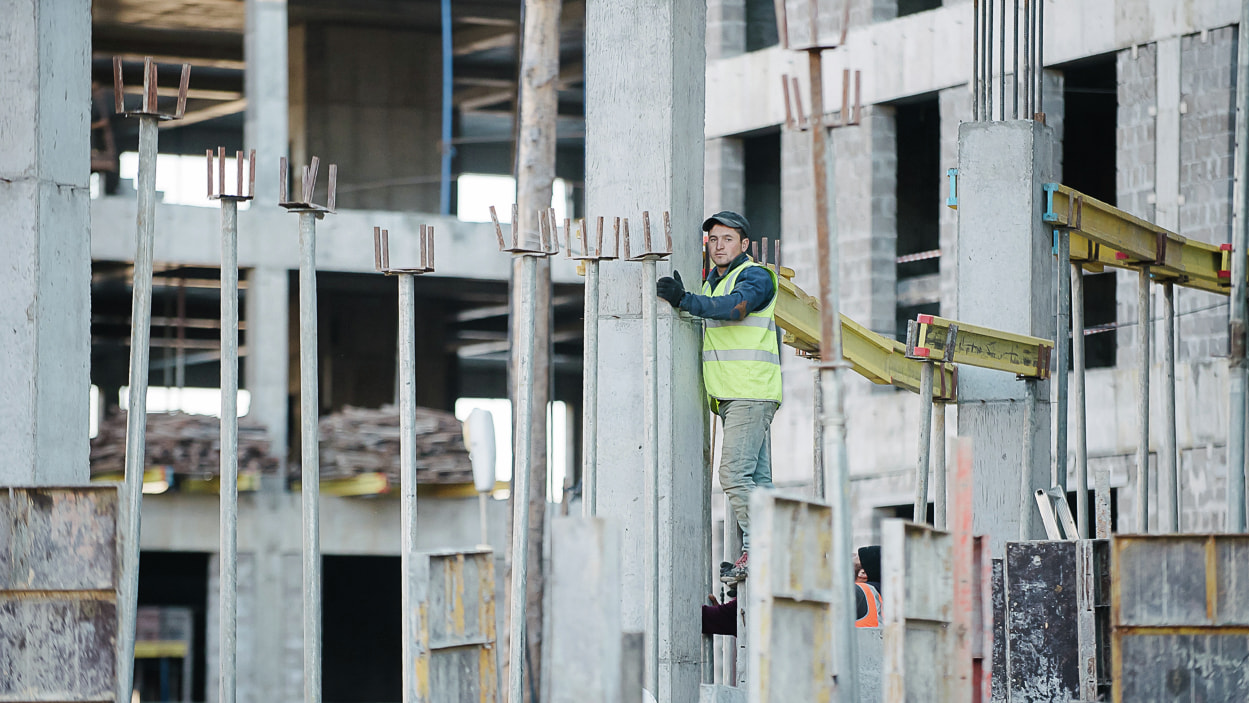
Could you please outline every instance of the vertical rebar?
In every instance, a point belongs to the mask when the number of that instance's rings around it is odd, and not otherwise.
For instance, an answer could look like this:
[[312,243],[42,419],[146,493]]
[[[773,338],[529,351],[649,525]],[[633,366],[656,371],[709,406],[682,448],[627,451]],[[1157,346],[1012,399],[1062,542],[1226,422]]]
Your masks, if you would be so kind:
[[1143,535],[1149,532],[1148,514],[1149,494],[1149,408],[1150,376],[1150,270],[1148,266],[1142,266],[1138,279],[1138,346],[1139,356],[1138,423],[1139,431],[1137,453],[1138,502],[1136,512],[1136,530]]
[[585,260],[584,309],[583,396],[582,406],[583,424],[583,478],[582,482],[583,504],[583,516],[590,517],[596,515],[597,469],[598,359],[599,271],[599,260]]
[[1036,379],[1025,378],[1024,413],[1025,417],[1022,458],[1020,463],[1019,528],[1019,537],[1021,541],[1030,539],[1034,497],[1031,473],[1034,451],[1035,433]]
[[826,466],[825,499],[833,508],[832,578],[841,590],[842,616],[835,618],[830,636],[836,644],[832,670],[837,677],[839,700],[853,701],[858,699],[857,644],[853,612],[855,586],[852,572],[852,530],[843,381],[845,363],[842,354],[842,335],[840,315],[836,205],[834,195],[835,153],[825,126],[819,121],[824,112],[822,89],[822,65],[820,52],[811,50],[808,54],[809,74],[812,86],[812,109],[816,119],[812,126],[813,182],[816,206],[817,257],[822,264],[819,268],[821,324],[820,392],[822,393],[824,460]]
[[417,557],[417,471],[415,313],[415,275],[401,273],[397,276],[398,292],[399,380],[400,442],[401,538],[402,600],[402,703],[419,703],[421,699],[416,678],[416,658],[419,653],[412,648],[421,626],[415,569]]
[[222,238],[220,305],[221,329],[221,364],[220,368],[221,402],[220,431],[220,604],[219,621],[220,703],[234,703],[236,698],[237,626],[238,422],[237,418],[238,372],[238,320],[239,314],[237,248],[237,200],[223,196],[220,201]]
[[1246,529],[1246,404],[1249,399],[1249,375],[1246,368],[1246,330],[1249,325],[1249,313],[1247,309],[1247,253],[1249,249],[1249,37],[1245,34],[1249,26],[1249,3],[1242,2],[1241,20],[1239,25],[1237,66],[1234,177],[1235,191],[1233,201],[1234,221],[1231,258],[1232,291],[1229,324],[1229,387],[1228,468],[1228,532],[1243,533]]
[[1006,121],[1006,114],[1005,110],[1007,86],[1006,59],[1007,1],[1001,0],[999,36],[999,112],[1001,120]]
[[1036,12],[1037,16],[1036,29],[1036,68],[1037,78],[1036,101],[1036,113],[1044,113],[1044,53],[1043,49],[1044,29],[1044,6],[1045,0],[1036,0]]
[[319,493],[319,429],[318,328],[317,317],[315,211],[299,211],[300,270],[299,275],[301,445],[302,555],[304,700],[308,703],[320,703],[322,696],[321,654],[322,650],[321,614],[322,610]]
[[1020,33],[1020,11],[1019,0],[1013,0],[1013,45],[1012,60],[1013,64],[1012,75],[1012,99],[1013,119],[1019,119],[1019,82],[1020,78],[1019,71]]
[[992,76],[993,62],[994,27],[993,6],[997,0],[984,0],[985,14],[984,20],[985,26],[984,35],[985,39],[984,48],[984,64],[985,106],[986,119],[991,121],[993,117],[993,80]]
[[1023,67],[1023,119],[1032,119],[1032,89],[1033,85],[1032,78],[1031,21],[1032,13],[1031,0],[1023,0],[1023,49],[1022,53],[1024,58]]
[[122,595],[119,609],[120,631],[118,639],[117,664],[118,701],[130,701],[132,692],[137,607],[142,491],[145,466],[146,416],[149,365],[155,208],[155,176],[158,132],[157,117],[141,115],[139,119],[139,162],[137,180],[137,226],[133,281],[130,368],[124,484],[124,528],[122,534],[125,546],[122,569]]
[[517,404],[513,417],[517,439],[517,447],[514,457],[513,483],[512,576],[510,595],[510,635],[507,703],[522,703],[524,699],[524,666],[527,646],[526,623],[527,552],[529,525],[529,482],[531,467],[531,435],[536,324],[537,261],[535,256],[522,255],[519,300],[514,302],[514,308],[521,317],[517,371],[518,378],[516,386]]
[[1071,398],[1075,413],[1075,479],[1078,534],[1082,540],[1089,537],[1088,505],[1087,444],[1087,428],[1085,378],[1084,299],[1083,267],[1079,262],[1072,262],[1070,266],[1072,349],[1073,372],[1072,377]]
[[934,441],[933,454],[934,464],[933,468],[934,486],[934,528],[938,530],[947,530],[947,472],[946,449],[946,403],[936,403],[933,409],[933,423],[932,432]]
[[643,473],[648,483],[648,518],[649,576],[646,588],[646,601],[650,618],[646,674],[647,688],[658,696],[659,666],[659,475],[658,450],[658,390],[657,327],[656,262],[648,258],[642,262],[643,319],[642,332],[642,343],[644,359],[644,418]]
[[1070,246],[1070,230],[1055,227],[1057,250],[1055,265],[1057,289],[1057,306],[1055,363],[1052,372],[1052,383],[1055,390],[1055,405],[1056,423],[1053,485],[1059,487],[1065,501],[1068,482],[1068,378],[1069,358],[1068,341],[1071,328],[1071,281],[1069,272]]
[[932,400],[934,371],[932,362],[924,362],[921,366],[919,397],[920,409],[918,446],[913,507],[913,521],[922,524],[927,523],[928,479],[930,463],[933,404]]
[[1158,493],[1158,526],[1161,533],[1174,533],[1179,531],[1180,522],[1177,446],[1175,366],[1175,328],[1174,285],[1170,280],[1163,284],[1164,329],[1161,358],[1163,377],[1162,397],[1163,407],[1162,448],[1158,463],[1159,480]]
[[977,121],[981,119],[980,112],[980,49],[981,36],[980,13],[980,0],[972,0],[973,26],[973,72],[971,81],[972,93],[972,121]]

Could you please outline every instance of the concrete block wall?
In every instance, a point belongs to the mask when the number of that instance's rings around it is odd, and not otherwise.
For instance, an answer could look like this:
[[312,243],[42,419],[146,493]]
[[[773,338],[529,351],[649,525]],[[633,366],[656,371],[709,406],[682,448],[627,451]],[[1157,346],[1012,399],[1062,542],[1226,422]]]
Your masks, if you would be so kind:
[[746,47],[746,0],[708,0],[706,14],[707,61],[711,61],[735,56],[744,52]]
[[[726,137],[705,140],[704,192],[704,214],[708,215],[723,210],[743,211],[745,203],[744,143],[741,138]],[[685,280],[692,286],[697,277],[692,277]]]

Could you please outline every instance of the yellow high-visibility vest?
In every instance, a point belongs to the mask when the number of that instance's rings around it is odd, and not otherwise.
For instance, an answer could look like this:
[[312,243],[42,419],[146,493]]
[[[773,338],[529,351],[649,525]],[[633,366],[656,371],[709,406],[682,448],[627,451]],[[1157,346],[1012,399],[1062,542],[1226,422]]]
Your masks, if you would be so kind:
[[[774,293],[768,305],[738,321],[705,319],[702,353],[704,385],[714,411],[721,400],[756,400],[781,402],[782,392],[780,359],[774,314],[777,298],[777,275],[771,269],[764,267],[772,279]],[[747,266],[762,266],[755,262],[748,260],[724,276],[713,289],[707,281],[702,284],[702,295],[721,296],[732,292],[738,276]]]

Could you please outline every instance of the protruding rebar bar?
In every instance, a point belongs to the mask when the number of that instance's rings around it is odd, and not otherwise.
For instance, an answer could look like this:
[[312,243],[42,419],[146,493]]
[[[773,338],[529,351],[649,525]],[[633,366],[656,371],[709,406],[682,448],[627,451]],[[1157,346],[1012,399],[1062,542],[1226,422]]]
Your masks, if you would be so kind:
[[994,25],[993,6],[997,0],[984,0],[985,12],[984,22],[985,26],[984,34],[985,38],[984,49],[984,91],[986,119],[991,121],[993,117],[993,80],[992,73],[993,63]]
[[981,46],[980,0],[972,0],[973,28],[973,70],[971,83],[972,87],[972,121],[977,121],[981,119],[980,108],[980,100],[981,62],[980,58]]
[[1020,37],[1020,11],[1019,0],[1013,0],[1013,45],[1012,60],[1013,64],[1012,75],[1012,119],[1018,119],[1020,111],[1019,107],[1019,84],[1020,80],[1019,67]]

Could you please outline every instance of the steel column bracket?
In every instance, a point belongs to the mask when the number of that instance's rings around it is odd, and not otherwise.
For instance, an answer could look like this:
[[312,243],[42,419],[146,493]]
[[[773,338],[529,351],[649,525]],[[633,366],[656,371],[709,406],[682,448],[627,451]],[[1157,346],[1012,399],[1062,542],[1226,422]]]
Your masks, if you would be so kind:
[[808,116],[804,109],[797,77],[782,73],[781,79],[786,113],[786,128],[798,131],[806,131],[815,126],[834,128],[861,124],[861,72],[857,70],[853,71],[854,93],[854,100],[851,105],[849,96],[851,76],[850,69],[843,69],[842,104],[839,112],[820,115],[812,114]]
[[584,218],[577,221],[577,238],[580,242],[581,254],[576,254],[574,250],[571,233],[571,223],[569,219],[565,218],[565,258],[580,261],[604,261],[619,259],[621,217],[614,218],[612,239],[614,247],[610,253],[605,253],[603,249],[604,239],[604,217],[598,216],[597,221],[596,241],[593,249],[590,248]]
[[652,240],[649,211],[643,211],[643,250],[634,256],[631,252],[631,244],[628,218],[623,219],[624,260],[633,262],[646,261],[658,261],[665,260],[672,254],[672,241],[670,216],[668,211],[663,211],[663,216],[665,239],[665,247],[661,250],[654,247]]
[[422,274],[435,272],[434,249],[434,225],[421,224],[419,231],[420,263],[418,267],[402,268],[394,268],[390,267],[389,251],[388,230],[374,226],[375,263],[375,271],[387,275]]
[[125,110],[124,83],[122,73],[122,57],[114,57],[113,66],[115,114],[130,117],[143,116],[155,118],[162,121],[180,120],[184,115],[189,84],[190,64],[182,65],[176,108],[173,113],[163,113],[158,111],[157,78],[157,65],[151,56],[144,58],[143,79],[144,88],[141,108],[137,110]]
[[335,210],[336,195],[337,165],[332,163],[329,167],[327,204],[323,206],[313,203],[316,181],[319,165],[319,157],[313,156],[309,165],[302,168],[300,200],[290,201],[287,162],[286,156],[280,158],[280,199],[278,204],[291,212],[308,211],[316,213],[318,219],[327,214],[333,214]]
[[539,248],[535,249],[522,244],[520,240],[518,212],[517,205],[513,204],[511,210],[511,246],[506,245],[495,207],[489,208],[500,251],[509,252],[515,254],[542,257],[552,256],[560,252],[559,232],[555,221],[554,210],[550,208],[537,211],[536,215],[539,235]]
[[958,168],[948,168],[947,173],[949,185],[949,195],[946,202],[948,208],[958,210],[957,184]]
[[[226,194],[225,164],[226,160],[224,147],[218,146],[216,158],[217,164],[216,176],[214,180],[214,156],[211,149],[206,150],[207,172],[207,195],[210,200],[223,200],[248,201],[254,199],[254,188],[256,168],[256,153],[254,149],[250,150],[246,162],[248,166],[246,183],[244,179],[244,152],[236,151],[237,188],[234,194]],[[214,191],[214,183],[218,184]]]

